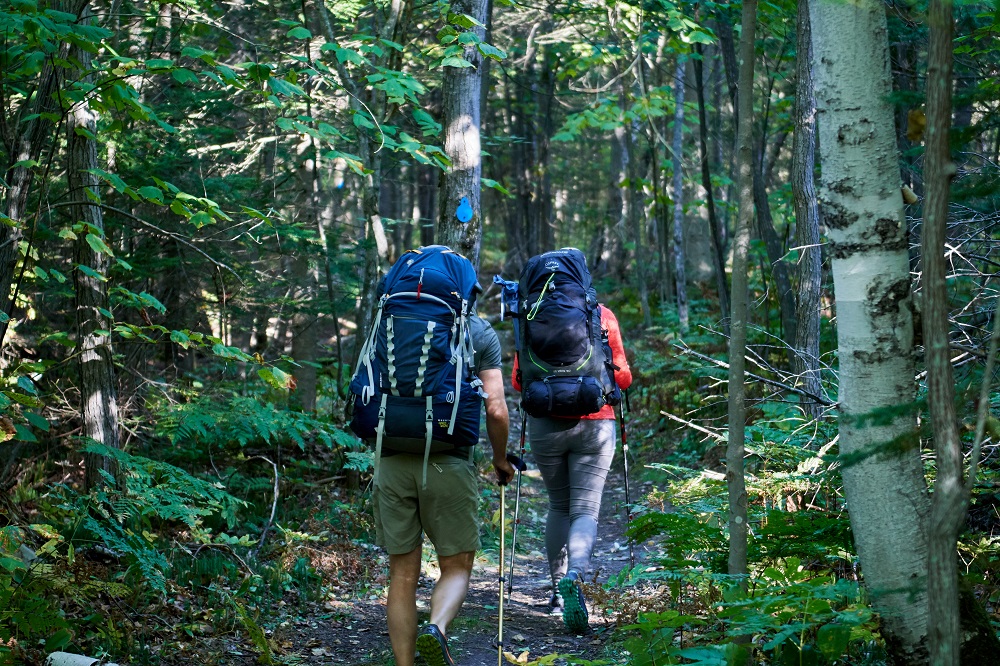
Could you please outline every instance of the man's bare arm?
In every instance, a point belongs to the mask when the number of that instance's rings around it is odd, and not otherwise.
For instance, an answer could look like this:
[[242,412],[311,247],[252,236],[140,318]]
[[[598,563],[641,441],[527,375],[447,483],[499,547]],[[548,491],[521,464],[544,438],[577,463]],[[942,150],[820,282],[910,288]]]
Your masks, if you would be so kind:
[[514,469],[506,459],[507,443],[509,435],[509,415],[504,393],[503,377],[501,369],[491,369],[481,371],[478,376],[483,383],[483,390],[488,394],[485,403],[487,433],[493,452],[493,464],[496,470],[498,481],[503,484],[509,481],[514,475]]

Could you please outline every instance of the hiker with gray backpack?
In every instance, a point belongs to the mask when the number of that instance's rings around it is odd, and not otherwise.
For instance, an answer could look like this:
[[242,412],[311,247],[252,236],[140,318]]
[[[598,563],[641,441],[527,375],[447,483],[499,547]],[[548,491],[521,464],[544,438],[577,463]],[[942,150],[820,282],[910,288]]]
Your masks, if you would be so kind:
[[[515,476],[506,455],[509,424],[504,392],[499,341],[491,326],[475,314],[475,299],[481,288],[471,262],[444,246],[428,246],[407,252],[390,268],[381,286],[377,310],[351,383],[350,428],[374,447],[373,497],[377,543],[389,553],[388,631],[397,666],[413,666],[417,651],[429,666],[450,666],[455,663],[447,646],[447,628],[460,609],[467,595],[475,553],[480,547],[478,516],[479,491],[473,460],[483,406],[497,480],[502,486]],[[435,546],[441,573],[431,596],[430,622],[417,631],[416,590],[420,575],[424,532]]]
[[587,632],[589,616],[581,584],[589,570],[595,543],[603,490],[615,451],[616,426],[614,409],[621,401],[621,391],[630,387],[632,380],[617,319],[608,307],[599,303],[583,253],[575,248],[565,248],[533,257],[525,265],[515,289],[504,281],[504,305],[515,319],[515,354],[512,381],[515,389],[521,391],[521,408],[526,414],[527,436],[532,454],[547,489],[549,500],[545,539],[553,591],[549,604],[553,613],[561,611],[564,624],[573,633]]

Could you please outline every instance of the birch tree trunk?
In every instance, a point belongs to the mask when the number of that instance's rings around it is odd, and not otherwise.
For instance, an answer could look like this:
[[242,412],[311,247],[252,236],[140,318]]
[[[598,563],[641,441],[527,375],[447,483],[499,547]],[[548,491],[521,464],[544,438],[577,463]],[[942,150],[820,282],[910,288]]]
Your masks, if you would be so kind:
[[[754,56],[757,0],[743,0],[739,54],[739,79],[736,178],[739,195],[739,214],[733,245],[731,311],[730,320],[728,422],[729,436],[726,459],[726,476],[729,504],[729,543],[728,574],[745,577],[748,570],[748,553],[747,496],[744,469],[746,408],[744,387],[748,290],[748,259],[751,227],[754,215],[752,145]],[[746,591],[746,581],[743,577],[741,587]]]
[[957,537],[965,521],[968,497],[965,490],[962,451],[955,405],[955,390],[949,345],[948,296],[946,282],[947,264],[944,256],[950,184],[957,170],[950,156],[949,137],[952,106],[952,43],[954,26],[951,0],[931,0],[929,7],[930,37],[927,84],[927,126],[924,179],[927,193],[922,231],[922,254],[923,334],[927,372],[927,399],[933,426],[935,457],[937,468],[928,534],[928,584],[931,663],[936,666],[958,666],[960,657],[961,635],[958,583]]
[[[89,268],[96,277],[77,268],[74,273],[76,300],[77,344],[80,366],[80,390],[83,439],[115,449],[120,448],[119,419],[115,373],[110,335],[103,332],[112,329],[112,323],[104,313],[110,310],[105,279],[108,267],[108,253],[96,251],[91,243],[98,246],[105,242],[102,209],[88,200],[99,195],[99,181],[92,171],[98,168],[96,136],[97,116],[85,98],[70,109],[67,120],[67,178],[70,191],[77,205],[70,207],[75,221],[86,226],[77,233],[74,261],[80,266]],[[112,459],[95,454],[86,454],[85,459],[85,485],[88,489],[106,483],[101,471],[115,476],[118,486],[123,482]],[[91,61],[91,53],[75,46],[70,52],[85,80]],[[91,14],[85,9],[80,19],[87,23]]]
[[[820,246],[819,217],[814,180],[815,164],[816,110],[809,15],[809,2],[815,0],[799,0],[798,14],[795,109],[792,155],[792,187],[796,224],[795,244],[800,248],[796,301],[797,323],[794,343],[795,355],[794,372],[799,375],[801,384],[805,390],[815,395],[821,395],[819,356],[820,330],[820,299],[822,259]],[[815,418],[821,413],[821,406],[815,401],[805,403],[806,412]]]
[[[929,508],[919,452],[914,414],[909,408],[914,398],[913,325],[906,236],[893,117],[885,8],[880,0],[813,0],[810,4],[822,173],[820,207],[828,229],[837,307],[840,374],[840,450],[849,461],[842,472],[852,528],[865,581],[874,607],[880,613],[886,642],[897,663],[921,663],[927,660],[926,521]],[[865,417],[875,411],[887,416],[876,424]]]
[[677,59],[674,78],[675,94],[675,107],[672,146],[672,154],[673,171],[672,190],[674,207],[673,216],[673,250],[675,289],[681,333],[686,334],[689,328],[689,318],[686,280],[684,243],[683,170],[683,133],[686,59],[679,55]]
[[[463,56],[472,66],[451,68],[444,77],[443,92],[443,115],[444,149],[451,163],[446,173],[440,199],[440,208],[436,236],[439,242],[464,255],[478,269],[482,232],[481,189],[480,100],[481,94],[482,56],[474,43],[465,49]],[[453,0],[450,12],[471,16],[482,26],[487,23],[487,0]],[[458,217],[460,208],[471,207],[471,219],[463,222]],[[469,29],[481,42],[486,34],[483,28],[476,26]]]

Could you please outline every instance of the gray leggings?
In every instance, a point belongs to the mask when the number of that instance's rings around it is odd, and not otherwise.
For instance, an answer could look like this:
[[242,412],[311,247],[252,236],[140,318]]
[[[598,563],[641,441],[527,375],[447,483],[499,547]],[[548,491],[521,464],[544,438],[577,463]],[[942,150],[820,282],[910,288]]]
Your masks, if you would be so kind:
[[554,587],[569,569],[574,569],[582,575],[588,572],[595,543],[603,488],[614,455],[616,430],[614,420],[562,419],[528,417],[528,432],[531,451],[545,483],[549,498],[549,508],[546,526],[546,547]]

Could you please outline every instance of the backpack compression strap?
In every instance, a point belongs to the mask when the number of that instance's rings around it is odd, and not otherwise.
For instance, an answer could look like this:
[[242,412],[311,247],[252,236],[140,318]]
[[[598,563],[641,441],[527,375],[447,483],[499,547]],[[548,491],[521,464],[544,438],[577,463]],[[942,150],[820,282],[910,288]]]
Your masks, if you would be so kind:
[[385,424],[386,405],[388,394],[382,393],[378,419],[378,424],[376,430],[376,446],[374,455],[373,476],[373,486],[377,488],[379,477],[379,468]]
[[355,377],[360,371],[362,366],[366,368],[368,382],[362,390],[362,400],[364,405],[367,405],[375,392],[375,385],[374,374],[372,366],[372,361],[374,354],[376,337],[381,321],[381,314],[387,297],[383,295],[379,300],[375,314],[373,318],[373,324],[370,329],[369,334],[361,350],[358,367],[355,371]]

